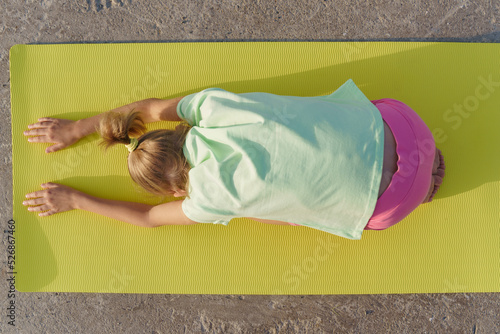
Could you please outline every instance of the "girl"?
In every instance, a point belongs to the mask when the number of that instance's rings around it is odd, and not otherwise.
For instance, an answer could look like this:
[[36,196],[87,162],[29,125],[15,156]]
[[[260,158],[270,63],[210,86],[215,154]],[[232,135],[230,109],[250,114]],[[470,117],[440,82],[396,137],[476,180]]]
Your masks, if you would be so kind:
[[[297,97],[258,93],[235,94],[216,88],[169,100],[147,99],[92,117],[76,121],[48,118],[41,118],[24,133],[30,142],[55,143],[46,149],[47,154],[66,147],[97,130],[106,148],[117,143],[125,144],[129,151],[128,164],[130,175],[135,182],[151,193],[186,198],[154,206],[97,198],[63,185],[52,183],[41,184],[44,189],[26,195],[28,209],[45,216],[74,209],[82,209],[140,226],[149,227],[172,224],[218,223],[227,225],[232,218],[247,217],[263,223],[303,225],[351,239],[360,239],[363,229],[385,229],[399,222],[422,203],[430,202],[442,182],[445,167],[442,155],[436,148],[431,132],[417,114],[403,103],[389,98],[370,102],[352,81],[348,81],[331,95],[315,97]],[[155,121],[183,121],[173,130],[159,130],[145,133],[144,123]]]

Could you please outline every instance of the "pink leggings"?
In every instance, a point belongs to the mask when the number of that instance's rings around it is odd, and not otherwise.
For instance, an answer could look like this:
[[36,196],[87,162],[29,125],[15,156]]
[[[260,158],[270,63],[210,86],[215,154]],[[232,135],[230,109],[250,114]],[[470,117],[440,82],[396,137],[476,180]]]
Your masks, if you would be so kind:
[[[383,119],[388,125],[393,133],[396,143],[396,150],[398,157],[397,165],[398,169],[392,177],[391,183],[378,200],[374,211],[365,228],[367,230],[383,230],[401,221],[420,205],[427,195],[431,184],[432,171],[436,149],[433,137],[429,129],[417,113],[405,104],[399,101],[391,99],[380,99],[372,102],[379,110]],[[289,225],[299,225],[291,223]]]
[[396,151],[398,156],[397,171],[392,177],[391,183],[378,200],[373,214],[365,227],[366,230],[383,230],[401,221],[420,205],[427,195],[431,184],[432,170],[435,157],[436,147],[432,134],[427,126],[415,111],[402,102],[391,99],[383,99],[371,101],[379,110],[383,119],[388,125],[393,133],[396,143]]

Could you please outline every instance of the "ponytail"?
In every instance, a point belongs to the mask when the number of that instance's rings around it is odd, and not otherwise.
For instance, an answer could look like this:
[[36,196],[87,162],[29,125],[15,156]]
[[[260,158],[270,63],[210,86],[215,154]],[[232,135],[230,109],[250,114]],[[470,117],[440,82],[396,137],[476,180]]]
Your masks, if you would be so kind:
[[103,114],[100,120],[99,125],[97,130],[103,140],[99,144],[107,149],[112,146],[119,143],[127,145],[130,144],[131,140],[130,136],[134,137],[138,137],[145,133],[146,129],[143,121],[140,116],[140,112],[136,111],[132,111],[127,114],[114,112],[107,112]]

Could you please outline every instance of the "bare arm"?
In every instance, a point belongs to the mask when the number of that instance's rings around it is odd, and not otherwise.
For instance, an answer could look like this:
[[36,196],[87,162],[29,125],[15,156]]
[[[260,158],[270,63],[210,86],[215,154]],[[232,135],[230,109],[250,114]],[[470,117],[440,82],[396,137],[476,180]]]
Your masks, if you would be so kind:
[[[32,142],[47,143],[51,143],[55,144],[46,149],[46,153],[54,152],[69,146],[75,143],[82,138],[96,131],[96,127],[99,123],[102,113],[98,115],[76,121],[46,117],[38,119],[37,123],[28,125],[29,130],[24,132],[24,136],[29,136],[28,141]],[[153,98],[139,101],[111,110],[120,113],[127,113],[133,110],[140,111],[142,119],[146,123],[161,121],[181,121],[176,112],[177,106],[182,97],[179,97],[165,100]]]
[[81,209],[99,214],[118,220],[142,227],[156,227],[164,225],[183,225],[196,224],[196,222],[189,220],[184,214],[181,207],[183,200],[174,201],[154,206],[140,203],[112,200],[94,197],[83,193],[75,208]]
[[[28,206],[28,210],[34,212],[38,212],[40,216],[49,216],[53,214],[68,211],[74,209],[80,209],[92,212],[135,225],[145,227],[155,227],[165,225],[186,225],[198,223],[187,218],[182,209],[182,204],[183,200],[174,201],[154,206],[146,204],[123,201],[105,199],[92,196],[76,190],[67,186],[49,182],[41,185],[44,189],[27,194],[23,205]],[[251,219],[262,223],[282,225],[288,225],[287,222],[272,220],[261,219],[249,217]]]
[[76,190],[70,187],[53,183],[49,183],[42,185],[46,189],[34,192],[26,195],[27,200],[23,202],[24,205],[29,206],[28,211],[39,212],[39,216],[46,216],[74,209],[80,209],[92,212],[135,225],[143,227],[155,227],[163,225],[183,225],[194,224],[197,222],[192,221],[185,216],[182,210],[182,200],[169,202],[155,206],[141,203],[105,199],[92,196]]
[[[145,123],[148,123],[160,121],[181,121],[176,112],[177,104],[184,97],[178,97],[176,98],[163,100],[163,99],[152,98],[139,101],[111,110],[111,111],[119,113],[127,113],[133,110],[140,111],[141,113],[141,117]],[[96,127],[99,123],[102,114],[100,114],[95,116],[77,121],[81,132],[81,138],[94,132]]]

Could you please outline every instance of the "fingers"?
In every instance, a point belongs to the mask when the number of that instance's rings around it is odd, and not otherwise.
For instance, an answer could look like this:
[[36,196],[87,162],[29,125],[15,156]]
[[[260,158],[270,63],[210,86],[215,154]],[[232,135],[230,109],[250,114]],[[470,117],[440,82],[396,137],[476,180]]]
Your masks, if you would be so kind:
[[42,184],[41,183],[41,187],[46,189],[42,190],[33,192],[26,195],[25,197],[30,199],[23,201],[22,205],[28,206],[27,210],[33,212],[39,212],[39,216],[47,216],[52,215],[58,212],[56,208],[55,208],[47,201],[46,194],[48,193],[48,189],[57,187],[59,185],[55,183],[50,182]]
[[31,206],[44,204],[45,203],[45,199],[42,197],[39,198],[28,200],[23,201],[23,205],[27,205]]
[[[25,131],[22,133],[26,136],[38,136],[43,135],[47,133],[47,128],[53,121],[52,119],[48,118],[41,118],[40,117],[39,122],[31,124],[28,125],[28,129],[32,129],[31,130]],[[31,141],[30,139],[27,140]]]
[[26,198],[34,198],[43,197],[45,191],[43,190],[39,190],[41,191],[37,191],[27,194],[26,193]]
[[[47,211],[51,209],[47,203],[46,204],[46,199],[43,197],[39,197],[39,198],[23,201],[22,205],[28,206],[27,210],[33,212],[41,212],[39,215],[41,216],[43,213],[43,211]],[[26,197],[34,197],[40,195],[41,192],[33,192],[35,193],[27,194]]]
[[47,129],[54,120],[55,119],[49,118],[40,118],[37,123],[29,124],[27,129],[32,129],[23,132],[23,136],[28,136],[28,142],[42,143],[50,142],[50,138],[47,137],[48,130]]
[[45,143],[48,142],[48,138],[46,136],[40,135],[42,136],[30,137],[28,138],[28,142],[34,142],[43,143],[41,142]]
[[436,173],[439,166],[440,161],[439,156],[439,149],[436,149],[435,154],[435,156],[432,169],[432,174],[434,174]]
[[36,212],[43,211],[47,211],[51,209],[49,206],[50,205],[41,205],[37,206],[32,206],[28,207],[28,211]]
[[31,124],[28,125],[28,129],[43,128],[48,126],[53,120],[49,118],[42,118],[38,119],[39,122]]
[[[34,198],[43,197],[46,191],[47,190],[40,190],[30,193],[26,194],[26,198]],[[53,188],[58,186],[58,184],[52,182],[42,183],[41,186],[43,188]]]
[[433,177],[434,183],[438,186],[440,186],[443,182],[443,178],[441,176],[437,175],[433,175]]
[[43,135],[47,132],[46,129],[47,128],[36,128],[31,130],[25,131],[24,130],[23,135],[28,136],[36,136]]
[[54,188],[60,185],[57,184],[52,182],[49,182],[41,184],[41,187],[44,188]]
[[[52,142],[48,137],[43,135],[40,135],[35,137],[31,137],[27,138],[28,142],[37,143],[48,143]],[[55,152],[65,147],[65,145],[61,143],[57,144],[55,144],[46,148],[44,153],[50,153]],[[28,136],[33,135],[30,131],[26,131],[23,135]]]
[[45,152],[48,153],[54,152],[59,150],[63,148],[65,146],[62,144],[55,144],[51,146],[50,146],[47,148],[46,148]]
[[43,117],[38,119],[39,122],[54,121],[55,119],[56,118],[47,117]]
[[38,216],[48,216],[56,213],[58,212],[54,209],[51,209],[51,207],[47,205],[42,205],[38,206],[34,206],[28,207],[28,211],[33,212],[39,212]]
[[434,180],[431,176],[431,183],[427,194],[425,198],[422,202],[423,203],[427,203],[431,201],[432,201],[432,197],[434,188],[435,188]]
[[49,216],[58,212],[54,211],[55,210],[49,210],[51,211],[43,212],[39,213],[39,216]]
[[51,137],[46,133],[48,133],[46,129],[35,129],[33,130],[25,131],[24,130],[23,135],[28,136],[32,136],[27,138],[28,142],[40,143],[44,143],[53,142]]

